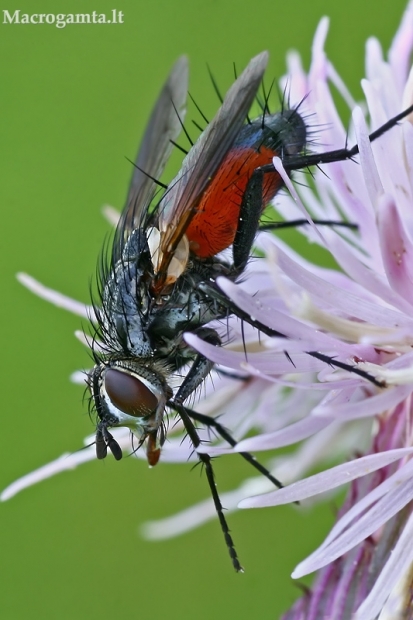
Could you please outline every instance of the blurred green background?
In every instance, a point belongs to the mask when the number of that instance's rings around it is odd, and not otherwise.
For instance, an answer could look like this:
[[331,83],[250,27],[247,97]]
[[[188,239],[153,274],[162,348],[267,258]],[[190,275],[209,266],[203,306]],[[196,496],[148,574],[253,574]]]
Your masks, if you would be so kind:
[[[0,487],[69,450],[76,450],[93,429],[82,402],[83,389],[68,382],[71,371],[89,365],[86,351],[72,336],[82,321],[37,299],[15,281],[16,271],[27,271],[44,283],[78,299],[88,301],[89,277],[94,274],[98,254],[109,227],[99,213],[105,202],[122,208],[131,169],[124,156],[133,158],[151,107],[173,62],[181,53],[188,53],[191,65],[190,90],[210,119],[218,106],[205,66],[208,62],[224,91],[232,81],[234,61],[242,69],[251,56],[266,48],[271,52],[270,77],[284,74],[286,50],[299,49],[308,68],[312,38],[321,15],[332,16],[327,52],[357,98],[364,65],[364,41],[374,33],[387,49],[405,6],[405,0],[382,1],[377,11],[377,0],[335,2],[321,0],[286,2],[262,0],[252,3],[231,0],[134,2],[130,0],[65,2],[19,2],[21,13],[60,13],[124,11],[124,25],[55,26],[0,25],[1,108],[1,294],[2,459]],[[304,514],[292,507],[240,512],[228,518],[246,574],[233,573],[217,521],[172,541],[149,543],[138,537],[138,525],[148,519],[165,516],[207,496],[207,483],[188,465],[173,466],[162,464],[150,471],[143,462],[125,458],[122,462],[94,462],[31,488],[0,507],[1,568],[0,617],[5,620],[35,618],[60,620],[143,617],[176,619],[181,618],[278,618],[300,592],[289,576],[295,564],[319,543],[333,519],[331,507],[325,506]],[[230,489],[250,473],[245,464],[228,456],[215,464],[219,490]]]

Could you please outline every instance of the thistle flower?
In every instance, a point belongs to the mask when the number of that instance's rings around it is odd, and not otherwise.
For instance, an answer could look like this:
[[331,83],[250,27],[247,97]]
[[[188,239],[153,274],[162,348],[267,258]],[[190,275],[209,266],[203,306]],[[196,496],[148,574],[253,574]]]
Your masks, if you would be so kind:
[[[319,373],[319,381],[331,381],[330,390],[300,422],[276,432],[262,434],[242,441],[232,451],[272,449],[282,444],[289,433],[292,442],[346,425],[370,420],[370,447],[362,452],[355,444],[349,452],[347,462],[295,483],[286,488],[241,500],[240,508],[263,507],[304,500],[325,493],[351,481],[348,496],[335,525],[320,547],[298,565],[292,575],[295,579],[319,569],[314,585],[285,616],[284,620],[326,618],[368,620],[376,618],[411,618],[413,613],[412,473],[413,311],[412,228],[413,180],[412,168],[413,128],[408,120],[371,145],[362,111],[356,107],[353,112],[353,125],[360,151],[360,166],[350,162],[338,162],[328,167],[328,179],[320,170],[315,173],[313,188],[294,189],[278,160],[274,162],[291,193],[277,202],[277,208],[288,220],[306,213],[314,218],[335,219],[340,215],[358,224],[358,231],[341,232],[307,227],[303,234],[329,251],[341,270],[327,269],[308,262],[276,238],[268,236],[260,241],[273,274],[274,287],[285,305],[276,313],[260,295],[248,296],[235,285],[222,281],[222,289],[240,306],[265,325],[289,336],[288,352],[297,371],[302,371],[300,353],[312,348],[352,360],[387,386],[383,390],[331,369]],[[373,130],[411,104],[413,75],[408,68],[413,45],[413,5],[410,1],[386,61],[376,40],[368,40],[366,59],[367,77],[362,83]],[[327,24],[323,19],[316,33],[311,70],[306,77],[296,56],[290,58],[289,74],[292,84],[298,84],[302,94],[310,93],[307,103],[317,116],[317,121],[325,127],[329,149],[340,148],[346,139],[328,86],[332,81],[347,102],[351,99],[323,50]],[[221,350],[213,359],[234,368],[238,366],[257,376],[273,381],[274,362],[282,353],[283,344],[276,341],[266,343],[273,358],[250,354],[247,365],[240,355]],[[210,357],[212,350],[190,336],[191,344]],[[221,454],[224,450],[211,449],[212,454]]]
[[[303,258],[279,239],[263,232],[256,241],[266,258],[252,260],[240,285],[221,280],[222,291],[259,322],[289,338],[267,338],[234,318],[230,322],[230,345],[216,348],[188,333],[186,342],[221,366],[235,370],[242,381],[215,372],[205,385],[196,409],[211,416],[221,415],[220,422],[230,429],[238,443],[233,449],[203,433],[206,446],[198,448],[212,455],[273,449],[302,442],[293,454],[274,459],[270,467],[278,478],[291,485],[276,492],[267,480],[255,477],[245,481],[240,488],[220,495],[226,509],[263,507],[320,496],[350,481],[348,496],[336,524],[319,549],[296,568],[294,578],[320,569],[314,585],[285,616],[285,620],[328,617],[334,620],[407,617],[412,604],[410,569],[413,559],[411,503],[413,499],[412,464],[413,320],[412,254],[413,128],[406,121],[370,145],[364,117],[323,50],[329,22],[323,19],[316,33],[311,68],[307,76],[296,53],[288,57],[288,80],[292,102],[304,99],[315,126],[322,126],[323,150],[343,147],[347,136],[329,90],[332,83],[353,112],[353,137],[360,147],[359,166],[350,161],[329,164],[327,174],[317,169],[310,187],[294,187],[277,159],[273,163],[284,179],[288,192],[277,197],[276,210],[286,219],[307,218],[337,220],[343,218],[358,225],[356,232],[306,226],[301,231],[309,241],[328,250],[340,269],[324,268]],[[413,42],[413,4],[411,0],[385,62],[378,41],[367,41],[366,79],[362,82],[372,130],[411,104],[413,77],[408,74]],[[158,538],[176,535],[202,523],[216,514],[210,499],[167,519],[145,525],[146,537]],[[93,446],[75,454],[63,457],[12,484],[2,495],[3,501],[29,485],[95,457]],[[308,350],[317,350],[367,371],[386,387],[380,388],[357,375],[343,372],[307,355]],[[45,288],[27,276],[19,276],[22,282],[43,298],[85,317],[88,313],[82,305]],[[189,442],[182,442],[182,429],[177,425],[162,452],[162,461],[178,462],[193,458]],[[333,458],[342,464],[300,481],[300,477]],[[114,434],[123,449],[131,449],[129,432],[118,428]],[[84,381],[79,372],[72,379]]]

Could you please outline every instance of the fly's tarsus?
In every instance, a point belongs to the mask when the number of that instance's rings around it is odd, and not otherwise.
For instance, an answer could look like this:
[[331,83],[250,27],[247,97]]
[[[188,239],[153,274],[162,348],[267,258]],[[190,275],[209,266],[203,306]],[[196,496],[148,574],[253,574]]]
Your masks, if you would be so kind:
[[122,460],[122,451],[119,445],[112,435],[108,430],[106,425],[104,422],[100,422],[97,427],[95,443],[96,447],[96,455],[99,460],[106,458],[107,454],[107,448],[109,448],[116,461]]
[[357,375],[365,379],[377,387],[382,388],[386,388],[386,383],[384,380],[380,380],[375,377],[370,373],[359,368],[355,365],[349,364],[338,360],[334,357],[326,355],[316,351],[308,351],[307,354],[323,362],[332,367],[335,367],[349,372]]

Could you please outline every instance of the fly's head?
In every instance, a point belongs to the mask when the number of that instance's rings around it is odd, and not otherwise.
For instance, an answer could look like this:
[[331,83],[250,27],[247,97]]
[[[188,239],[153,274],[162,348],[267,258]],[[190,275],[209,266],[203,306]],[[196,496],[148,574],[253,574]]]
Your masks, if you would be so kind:
[[108,447],[117,461],[122,458],[122,450],[110,432],[108,428],[119,427],[127,427],[139,439],[139,446],[146,441],[147,447],[147,457],[149,465],[154,466],[159,460],[161,447],[165,439],[163,420],[166,403],[172,396],[172,390],[168,385],[162,371],[149,362],[139,361],[128,359],[108,359],[98,362],[90,373],[87,382],[91,395],[91,401],[98,418],[96,433],[96,453],[98,460],[106,457]]

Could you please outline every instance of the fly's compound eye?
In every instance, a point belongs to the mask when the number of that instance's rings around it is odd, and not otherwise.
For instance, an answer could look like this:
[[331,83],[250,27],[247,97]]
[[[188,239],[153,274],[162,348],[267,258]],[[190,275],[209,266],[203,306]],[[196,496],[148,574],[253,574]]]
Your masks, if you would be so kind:
[[121,411],[131,416],[138,417],[144,417],[154,412],[158,405],[158,400],[153,392],[146,386],[144,382],[132,375],[111,368],[106,371],[104,381],[107,394],[113,404]]

